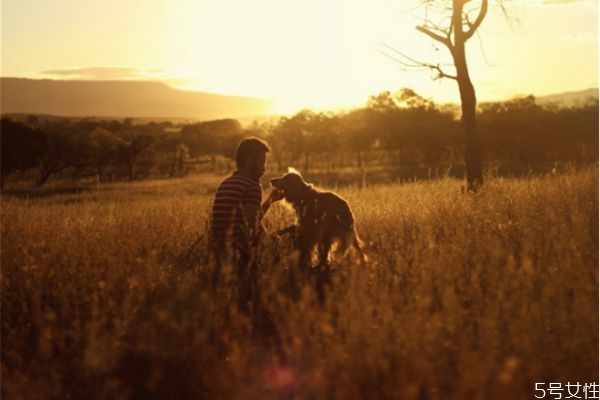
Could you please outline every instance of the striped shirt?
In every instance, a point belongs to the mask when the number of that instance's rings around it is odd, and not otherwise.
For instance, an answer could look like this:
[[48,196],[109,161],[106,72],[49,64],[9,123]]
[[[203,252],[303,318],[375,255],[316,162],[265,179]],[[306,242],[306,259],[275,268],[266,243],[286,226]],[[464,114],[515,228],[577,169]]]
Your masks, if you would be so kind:
[[253,179],[240,175],[237,171],[220,183],[217,189],[213,203],[211,216],[210,231],[211,240],[216,250],[223,251],[230,246],[237,250],[248,254],[250,241],[249,231],[244,211],[244,206],[249,205],[255,205],[259,213],[262,194],[259,182]]

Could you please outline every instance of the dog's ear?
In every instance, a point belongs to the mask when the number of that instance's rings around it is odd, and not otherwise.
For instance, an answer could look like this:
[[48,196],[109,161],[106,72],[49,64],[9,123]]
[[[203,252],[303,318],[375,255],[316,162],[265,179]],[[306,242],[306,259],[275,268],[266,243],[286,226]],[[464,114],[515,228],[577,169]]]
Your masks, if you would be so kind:
[[290,166],[288,166],[288,171],[286,172],[291,173],[301,176],[300,172],[294,168]]

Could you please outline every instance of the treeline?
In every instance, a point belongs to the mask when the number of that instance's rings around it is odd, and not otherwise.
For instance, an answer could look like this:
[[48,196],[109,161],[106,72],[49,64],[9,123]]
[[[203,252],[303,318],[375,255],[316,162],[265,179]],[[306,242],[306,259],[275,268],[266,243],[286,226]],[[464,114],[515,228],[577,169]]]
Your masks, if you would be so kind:
[[[3,183],[8,175],[18,172],[34,175],[36,184],[43,185],[51,176],[59,174],[77,179],[93,177],[102,181],[136,179],[163,176],[177,176],[200,171],[222,172],[233,167],[235,148],[242,137],[251,135],[266,138],[273,149],[271,158],[280,171],[291,164],[304,171],[329,171],[346,168],[395,168],[460,169],[464,163],[462,133],[456,109],[438,105],[407,88],[396,93],[384,92],[370,98],[365,107],[345,112],[316,112],[304,110],[290,117],[282,117],[272,122],[256,123],[244,128],[237,120],[227,119],[194,123],[152,122],[141,124],[130,119],[112,120],[29,117],[25,119],[1,118],[1,170]],[[484,163],[489,167],[524,166],[530,169],[565,162],[585,164],[598,161],[598,103],[597,99],[573,107],[543,106],[530,96],[509,101],[481,104],[477,115]]]

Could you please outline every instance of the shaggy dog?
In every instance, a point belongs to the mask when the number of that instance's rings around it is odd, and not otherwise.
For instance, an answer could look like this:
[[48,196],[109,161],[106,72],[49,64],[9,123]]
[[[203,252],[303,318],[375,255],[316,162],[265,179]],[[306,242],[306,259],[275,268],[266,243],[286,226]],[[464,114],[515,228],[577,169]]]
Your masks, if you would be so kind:
[[270,183],[273,188],[283,191],[285,200],[291,204],[295,211],[298,219],[298,226],[286,228],[282,232],[297,233],[297,241],[300,252],[300,265],[305,268],[310,267],[313,250],[318,247],[318,267],[329,267],[329,254],[333,245],[337,244],[337,253],[346,254],[350,246],[356,249],[364,263],[367,259],[362,250],[360,241],[354,228],[354,217],[347,202],[336,194],[332,192],[318,190],[304,181],[301,175],[291,167],[286,174],[279,178],[272,179]]

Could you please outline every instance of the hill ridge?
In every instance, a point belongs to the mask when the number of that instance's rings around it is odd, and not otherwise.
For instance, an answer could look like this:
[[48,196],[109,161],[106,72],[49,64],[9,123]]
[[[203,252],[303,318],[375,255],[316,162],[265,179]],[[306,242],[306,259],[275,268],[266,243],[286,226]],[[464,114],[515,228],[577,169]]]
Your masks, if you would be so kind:
[[146,80],[142,81],[126,80],[65,80],[0,77],[0,110],[3,114],[18,113],[65,115],[76,117],[106,116],[144,118],[157,117],[188,118],[204,120],[211,119],[244,117],[271,113],[273,103],[269,100],[246,97],[176,89],[160,81]]

